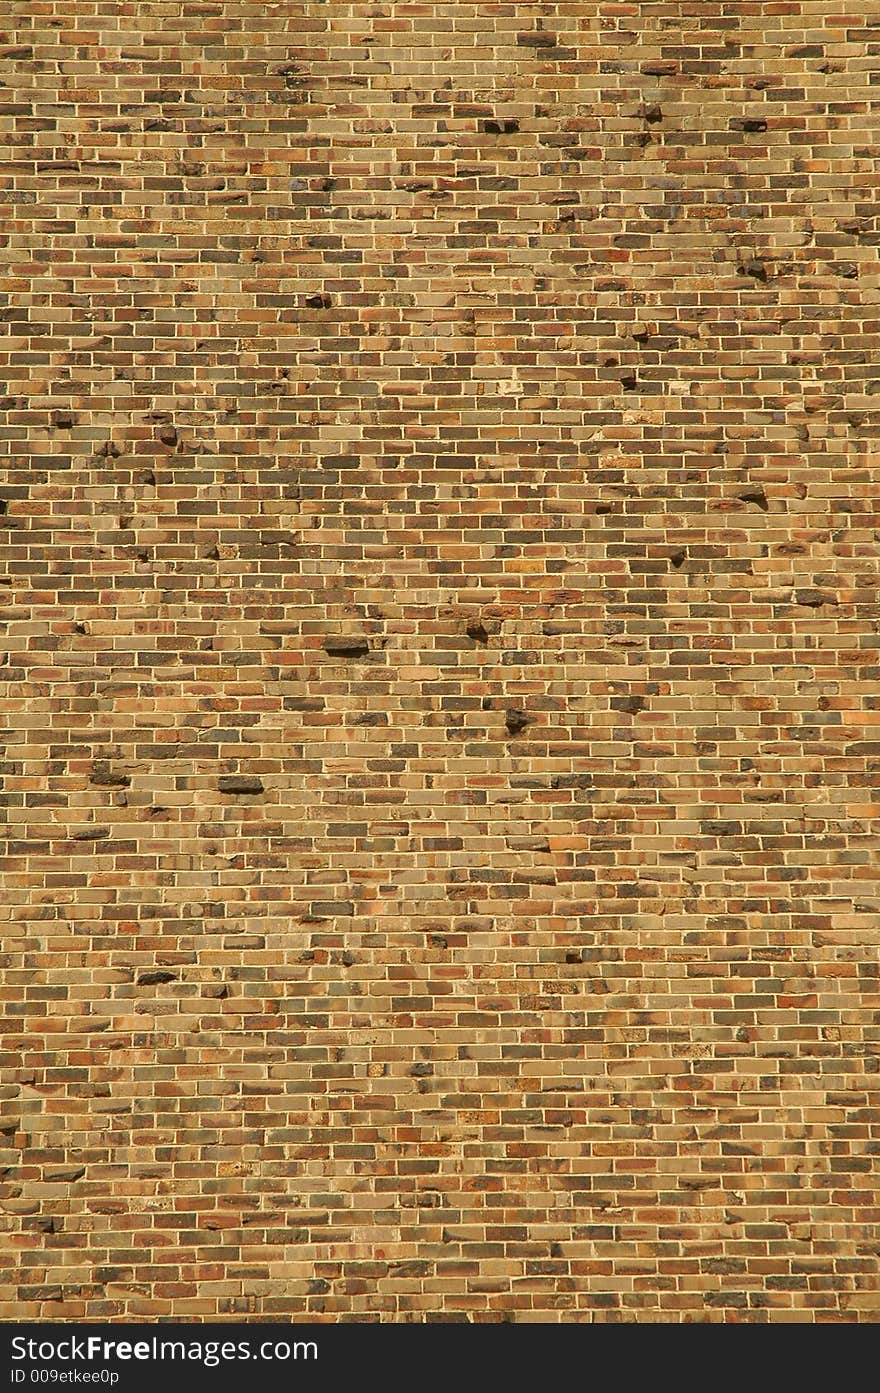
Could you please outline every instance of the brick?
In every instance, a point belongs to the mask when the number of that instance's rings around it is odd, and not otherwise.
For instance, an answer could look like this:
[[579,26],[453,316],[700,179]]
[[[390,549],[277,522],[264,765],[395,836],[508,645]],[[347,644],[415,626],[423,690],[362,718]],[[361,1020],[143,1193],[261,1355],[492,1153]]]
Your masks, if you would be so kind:
[[265,791],[262,780],[259,776],[237,775],[221,776],[218,781],[218,787],[221,793],[236,795],[250,795],[261,794]]
[[0,787],[2,1320],[26,1322],[218,1321],[870,1322],[880,1315],[876,1221],[880,702],[877,311],[877,22],[819,0],[743,4],[569,0],[564,4],[104,3],[6,5],[0,54],[3,220],[0,298]]
[[369,640],[360,636],[337,635],[328,637],[324,641],[324,649],[330,655],[350,659],[366,656],[370,650]]

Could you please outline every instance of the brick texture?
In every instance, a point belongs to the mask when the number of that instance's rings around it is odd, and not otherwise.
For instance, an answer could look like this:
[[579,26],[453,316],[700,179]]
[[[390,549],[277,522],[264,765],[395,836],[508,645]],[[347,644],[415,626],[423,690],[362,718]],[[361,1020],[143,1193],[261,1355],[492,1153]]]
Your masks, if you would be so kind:
[[3,726],[2,1318],[813,1322],[880,1319],[878,944],[880,940],[880,520],[878,516],[880,9],[838,0],[658,0],[654,3],[7,2],[0,20],[0,409],[0,672]]

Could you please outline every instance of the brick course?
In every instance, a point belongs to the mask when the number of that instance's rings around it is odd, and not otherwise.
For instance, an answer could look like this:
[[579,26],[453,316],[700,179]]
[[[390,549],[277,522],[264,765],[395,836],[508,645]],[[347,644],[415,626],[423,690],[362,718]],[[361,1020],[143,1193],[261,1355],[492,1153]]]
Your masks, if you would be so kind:
[[880,925],[880,519],[878,515],[880,10],[821,0],[658,0],[654,3],[139,3],[15,0],[0,19],[0,423],[0,667],[3,749],[1,1318],[872,1322],[880,1311],[878,944]]

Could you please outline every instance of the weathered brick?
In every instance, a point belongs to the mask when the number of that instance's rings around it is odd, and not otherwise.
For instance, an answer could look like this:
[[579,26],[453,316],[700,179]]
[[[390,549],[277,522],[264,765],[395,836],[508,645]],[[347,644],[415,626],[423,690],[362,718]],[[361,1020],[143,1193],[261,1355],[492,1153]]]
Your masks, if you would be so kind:
[[880,1318],[877,1221],[880,678],[877,257],[877,22],[821,0],[515,3],[166,0],[162,3],[6,5],[0,54],[2,265],[0,269],[0,789],[2,1318],[6,1320],[870,1321]]
[[263,780],[259,776],[249,775],[228,775],[219,777],[218,786],[221,793],[236,795],[249,795],[262,794],[264,790]]

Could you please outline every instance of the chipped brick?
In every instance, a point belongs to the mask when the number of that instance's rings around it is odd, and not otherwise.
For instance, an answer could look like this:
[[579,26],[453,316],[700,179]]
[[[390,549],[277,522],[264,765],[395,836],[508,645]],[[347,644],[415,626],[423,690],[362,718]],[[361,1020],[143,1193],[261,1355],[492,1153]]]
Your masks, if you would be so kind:
[[505,711],[505,725],[509,736],[514,737],[522,733],[531,723],[532,719],[526,712],[516,709],[510,708]]
[[335,635],[325,638],[323,646],[325,651],[328,655],[351,659],[366,656],[370,650],[369,640],[362,636]]
[[480,121],[480,128],[485,134],[500,135],[514,134],[520,130],[519,121],[514,118],[497,118]]
[[218,786],[221,793],[236,795],[255,795],[264,793],[264,785],[262,780],[259,776],[251,775],[228,775],[219,777]]

